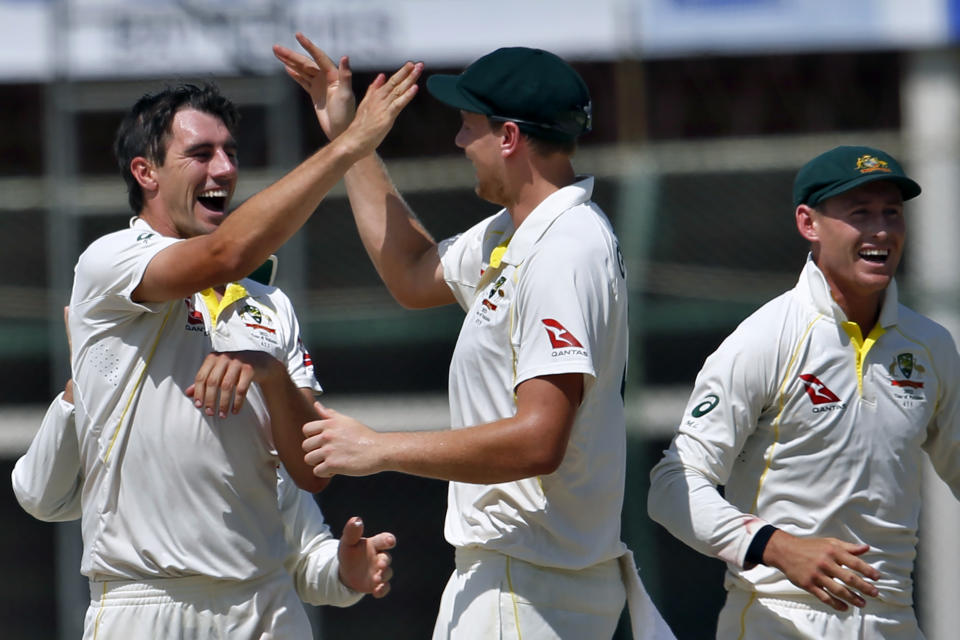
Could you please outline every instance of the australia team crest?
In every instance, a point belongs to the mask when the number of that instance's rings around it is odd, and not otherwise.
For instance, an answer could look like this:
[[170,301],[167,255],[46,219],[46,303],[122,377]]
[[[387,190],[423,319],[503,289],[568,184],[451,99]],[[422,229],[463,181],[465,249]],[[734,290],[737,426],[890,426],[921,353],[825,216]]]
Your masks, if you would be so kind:
[[890,376],[890,383],[894,389],[893,395],[904,408],[909,408],[926,400],[925,393],[925,380],[926,368],[913,353],[906,352],[895,355],[886,369]]

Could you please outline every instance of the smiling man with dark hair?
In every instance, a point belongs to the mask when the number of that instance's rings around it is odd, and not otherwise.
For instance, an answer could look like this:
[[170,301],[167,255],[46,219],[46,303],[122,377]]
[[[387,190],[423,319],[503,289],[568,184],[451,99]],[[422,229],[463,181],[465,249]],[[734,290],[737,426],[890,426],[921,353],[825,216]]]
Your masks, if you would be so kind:
[[[407,63],[392,78],[376,77],[348,131],[232,212],[228,208],[237,183],[236,109],[211,86],[178,85],[140,99],[121,124],[115,147],[134,211],[130,227],[96,239],[77,260],[69,319],[84,551],[80,571],[90,579],[91,602],[84,625],[86,638],[301,638],[312,633],[285,565],[293,554],[304,554],[315,527],[299,522],[305,501],[288,483],[277,487],[286,473],[301,488],[316,492],[326,485],[303,460],[301,424],[316,415],[311,403],[318,387],[289,299],[277,288],[247,277],[304,223],[353,162],[373,152],[415,93],[421,66]],[[349,586],[384,594],[389,571]],[[361,548],[375,563],[384,546],[366,540]],[[354,524],[349,538],[360,538]],[[20,493],[32,495],[25,482]]]

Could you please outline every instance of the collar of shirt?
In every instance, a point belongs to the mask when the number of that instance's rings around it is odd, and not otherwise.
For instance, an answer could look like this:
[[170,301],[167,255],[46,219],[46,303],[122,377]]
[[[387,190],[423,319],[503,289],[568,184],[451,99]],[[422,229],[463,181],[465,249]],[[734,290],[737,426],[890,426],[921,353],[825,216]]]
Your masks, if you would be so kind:
[[[838,324],[842,324],[848,320],[845,313],[834,300],[825,277],[813,260],[812,254],[808,254],[806,263],[798,284],[800,289],[804,291],[818,312],[833,317]],[[898,321],[898,291],[896,281],[892,279],[886,290],[878,322],[879,326],[886,328],[896,325]]]
[[515,231],[501,259],[503,263],[516,266],[522,263],[533,246],[556,219],[565,211],[589,200],[592,194],[594,178],[589,176],[582,176],[575,182],[554,192],[540,203],[527,217]]

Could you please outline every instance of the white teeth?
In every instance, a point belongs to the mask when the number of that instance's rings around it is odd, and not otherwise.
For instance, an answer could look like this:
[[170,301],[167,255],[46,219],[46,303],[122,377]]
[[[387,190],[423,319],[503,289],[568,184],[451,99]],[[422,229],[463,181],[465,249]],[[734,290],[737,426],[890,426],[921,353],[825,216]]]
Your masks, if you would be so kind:
[[860,251],[861,255],[868,256],[885,256],[889,255],[889,250],[885,249],[864,249]]
[[226,189],[220,188],[218,189],[212,189],[201,192],[197,197],[226,197],[227,193]]

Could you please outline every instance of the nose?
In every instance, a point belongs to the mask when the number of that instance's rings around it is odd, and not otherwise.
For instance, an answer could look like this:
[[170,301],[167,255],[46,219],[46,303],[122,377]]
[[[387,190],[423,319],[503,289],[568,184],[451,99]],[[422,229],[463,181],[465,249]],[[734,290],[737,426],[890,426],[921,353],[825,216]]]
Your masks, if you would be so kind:
[[454,140],[455,144],[458,148],[464,149],[468,144],[467,135],[464,130],[464,127],[461,127],[458,131],[456,135]]
[[231,177],[236,175],[237,168],[235,160],[232,154],[223,149],[217,149],[209,165],[211,176],[218,178]]
[[871,223],[869,231],[871,236],[882,240],[887,238],[891,233],[894,222],[881,212],[872,216],[871,217]]

